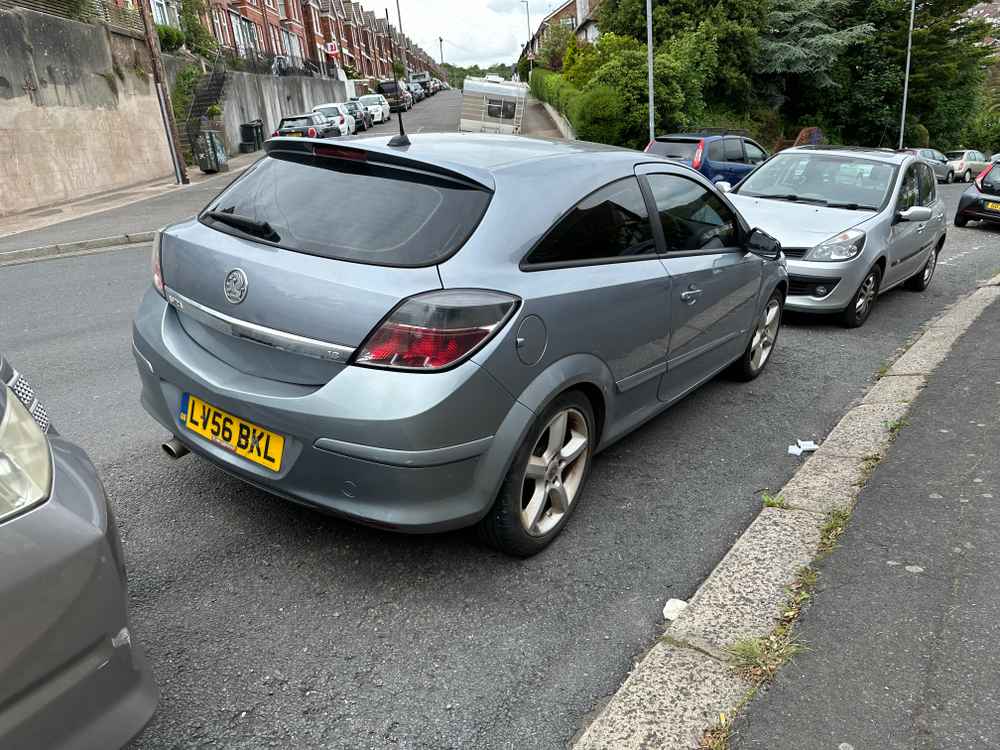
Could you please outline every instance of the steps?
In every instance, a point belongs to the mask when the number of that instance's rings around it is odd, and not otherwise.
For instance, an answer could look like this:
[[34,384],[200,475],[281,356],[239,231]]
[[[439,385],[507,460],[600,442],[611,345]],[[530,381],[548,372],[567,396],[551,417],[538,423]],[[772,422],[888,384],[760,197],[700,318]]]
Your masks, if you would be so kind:
[[226,79],[226,68],[218,62],[214,69],[209,73],[204,74],[197,84],[188,117],[180,128],[180,138],[182,151],[189,155],[191,151],[191,145],[196,141],[201,129],[202,117],[206,116],[209,108],[216,105],[221,106],[223,102]]

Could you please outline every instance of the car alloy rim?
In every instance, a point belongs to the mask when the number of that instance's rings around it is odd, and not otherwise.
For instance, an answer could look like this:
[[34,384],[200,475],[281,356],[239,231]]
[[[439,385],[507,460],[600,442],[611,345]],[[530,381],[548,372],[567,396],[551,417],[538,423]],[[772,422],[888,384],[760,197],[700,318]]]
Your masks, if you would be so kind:
[[923,273],[923,281],[925,285],[930,281],[936,267],[937,252],[933,252],[928,260]]
[[583,414],[575,408],[567,408],[557,413],[542,432],[529,456],[522,484],[520,523],[531,536],[543,536],[557,526],[568,512],[580,490],[589,454],[589,427]]
[[769,358],[774,346],[780,323],[780,305],[778,301],[772,299],[768,304],[759,322],[751,343],[751,365],[755,371],[763,367]]
[[865,279],[859,291],[856,303],[856,313],[859,317],[865,314],[875,296],[876,283],[875,274],[871,272]]

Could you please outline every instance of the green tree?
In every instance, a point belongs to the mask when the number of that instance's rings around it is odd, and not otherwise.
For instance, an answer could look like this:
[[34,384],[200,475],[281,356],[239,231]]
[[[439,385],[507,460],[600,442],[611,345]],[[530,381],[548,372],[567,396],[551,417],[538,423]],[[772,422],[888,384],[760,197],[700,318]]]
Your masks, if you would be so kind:
[[564,57],[574,36],[571,29],[560,24],[550,24],[545,32],[539,56],[539,60],[544,67],[557,71],[562,70]]
[[183,0],[180,8],[179,19],[186,46],[193,52],[208,57],[213,57],[218,49],[218,43],[203,22],[203,18],[207,15],[207,10],[205,0]]

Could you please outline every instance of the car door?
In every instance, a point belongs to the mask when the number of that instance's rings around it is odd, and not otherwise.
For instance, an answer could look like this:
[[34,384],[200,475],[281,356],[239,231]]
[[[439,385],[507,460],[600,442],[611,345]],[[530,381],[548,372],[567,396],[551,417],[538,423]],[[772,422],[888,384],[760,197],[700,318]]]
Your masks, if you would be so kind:
[[885,276],[881,285],[883,289],[894,285],[912,274],[912,269],[918,262],[918,257],[924,248],[925,223],[898,221],[898,214],[914,206],[920,205],[920,176],[919,169],[922,165],[918,162],[910,162],[900,179],[900,185],[895,205],[893,223],[890,233],[890,241]]
[[552,360],[585,352],[601,358],[610,370],[620,402],[616,407],[618,417],[657,403],[658,383],[665,369],[670,325],[670,279],[661,262],[645,197],[635,176],[614,181],[578,201],[549,231],[521,263],[525,296],[530,301],[524,311],[542,319],[549,335],[544,357]]
[[656,211],[663,247],[662,262],[671,279],[670,307],[671,329],[667,360],[667,372],[661,383],[659,398],[668,402],[678,399],[736,359],[743,351],[755,317],[762,276],[763,260],[747,252],[743,245],[744,229],[736,213],[724,199],[698,181],[679,174],[659,171],[650,164],[642,173]]
[[743,147],[743,143],[741,137],[728,136],[723,139],[723,149],[725,161],[723,169],[725,176],[725,180],[731,184],[736,184],[749,169],[746,163]]
[[747,164],[747,168],[741,178],[745,177],[748,173],[767,160],[768,154],[764,149],[754,142],[748,139],[744,139],[744,151]]

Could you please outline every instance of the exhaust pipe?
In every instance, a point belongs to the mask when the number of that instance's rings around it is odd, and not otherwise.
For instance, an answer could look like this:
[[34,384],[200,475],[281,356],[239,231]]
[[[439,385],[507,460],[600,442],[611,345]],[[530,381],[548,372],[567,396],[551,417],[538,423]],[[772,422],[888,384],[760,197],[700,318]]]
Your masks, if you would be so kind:
[[188,448],[175,438],[173,438],[161,444],[162,450],[172,459],[176,460],[182,458],[190,452]]

